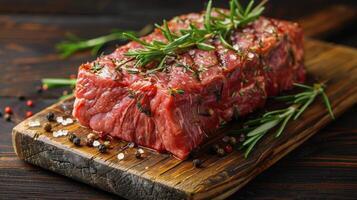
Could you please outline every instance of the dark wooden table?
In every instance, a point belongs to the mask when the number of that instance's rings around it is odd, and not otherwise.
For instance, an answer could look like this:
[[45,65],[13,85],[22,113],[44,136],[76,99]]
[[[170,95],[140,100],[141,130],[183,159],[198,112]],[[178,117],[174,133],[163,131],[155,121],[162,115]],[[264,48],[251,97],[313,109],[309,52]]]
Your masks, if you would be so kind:
[[[176,0],[160,1],[161,0],[145,1],[134,0],[128,1],[48,1],[44,0],[30,2],[23,0],[2,0],[0,4],[0,67],[1,71],[0,80],[0,105],[1,113],[5,106],[10,106],[14,109],[13,122],[7,122],[0,118],[0,199],[17,199],[21,198],[38,199],[118,199],[118,197],[34,166],[28,164],[18,159],[13,150],[11,140],[11,130],[15,124],[24,118],[25,111],[29,110],[36,112],[55,102],[62,91],[57,90],[38,93],[35,87],[40,85],[39,80],[44,77],[66,77],[76,73],[77,66],[81,63],[94,58],[87,52],[83,52],[65,60],[60,58],[53,47],[55,43],[63,39],[65,33],[69,32],[77,34],[84,38],[96,36],[109,32],[112,28],[138,29],[148,23],[157,22],[164,18],[169,18],[177,14],[200,10],[202,6],[200,2]],[[229,199],[296,199],[357,199],[357,106],[355,106],[334,122],[322,130],[307,142],[258,177]],[[267,15],[283,18],[299,20],[308,28],[307,35],[331,42],[357,47],[357,37],[354,1],[321,0],[288,2],[276,0],[268,6]],[[26,107],[25,102],[18,99],[22,95],[29,99],[33,99],[36,105],[32,108]],[[318,14],[327,7],[336,4],[343,4],[342,13],[335,5],[330,10]],[[104,52],[110,52],[114,47],[108,46]],[[225,1],[217,1],[217,4],[225,5]]]

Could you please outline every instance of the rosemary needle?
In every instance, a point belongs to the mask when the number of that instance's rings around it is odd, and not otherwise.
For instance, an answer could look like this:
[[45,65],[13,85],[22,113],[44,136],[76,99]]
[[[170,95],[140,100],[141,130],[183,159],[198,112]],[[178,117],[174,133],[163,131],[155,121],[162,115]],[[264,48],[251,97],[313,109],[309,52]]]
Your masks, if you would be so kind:
[[334,119],[334,115],[329,101],[327,96],[325,93],[323,84],[315,84],[311,86],[300,84],[293,84],[297,87],[304,89],[304,91],[298,94],[278,97],[275,99],[287,102],[291,104],[290,106],[286,108],[268,112],[263,115],[257,119],[251,120],[244,123],[244,128],[237,130],[231,131],[232,134],[246,133],[246,141],[242,144],[245,149],[245,157],[247,157],[253,149],[259,140],[271,130],[275,128],[275,137],[279,137],[281,135],[287,124],[291,119],[296,120],[316,98],[318,96],[322,96],[323,100],[332,119]]
[[131,31],[113,30],[110,34],[86,40],[77,37],[77,36],[70,34],[67,35],[67,40],[61,42],[56,45],[56,48],[61,55],[62,57],[66,57],[70,56],[75,53],[82,50],[91,49],[93,55],[97,54],[102,47],[107,43],[113,41],[119,40],[120,41],[124,41],[128,40],[123,36],[123,33],[129,33],[140,36],[143,36],[147,34],[151,31],[153,30],[152,25],[147,25],[142,29],[138,32]]

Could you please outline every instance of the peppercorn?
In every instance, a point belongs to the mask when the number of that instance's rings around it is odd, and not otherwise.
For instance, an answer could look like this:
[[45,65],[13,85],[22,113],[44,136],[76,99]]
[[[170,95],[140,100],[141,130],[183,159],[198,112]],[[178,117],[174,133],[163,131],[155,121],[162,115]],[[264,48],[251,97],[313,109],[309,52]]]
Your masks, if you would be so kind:
[[190,157],[193,158],[197,158],[199,156],[199,152],[200,152],[199,148],[197,148],[193,149],[190,153]]
[[225,154],[225,152],[223,148],[218,148],[216,152],[218,156],[219,155],[220,156],[224,156]]
[[232,146],[228,144],[224,147],[224,151],[227,153],[231,153],[233,150]]
[[11,121],[11,115],[7,113],[4,115],[4,119],[9,122]]
[[241,134],[239,140],[240,142],[244,142],[245,140],[245,135],[243,134]]
[[68,137],[69,141],[73,142],[74,139],[78,137],[74,134],[73,133],[69,133]]
[[98,139],[98,136],[97,135],[93,133],[89,133],[87,136],[88,139],[94,139],[92,140]]
[[229,140],[229,144],[234,145],[232,146],[236,145],[237,141],[235,137],[230,137]]
[[113,139],[113,137],[109,135],[106,135],[105,138],[106,141],[112,141]]
[[26,97],[22,95],[20,95],[19,97],[18,95],[18,100],[22,101],[26,99]]
[[44,130],[47,132],[51,132],[52,128],[52,125],[51,124],[47,122],[47,123],[44,124]]
[[194,159],[193,162],[193,166],[197,168],[201,167],[202,163],[203,162],[199,159]]
[[106,153],[107,152],[107,148],[104,144],[100,144],[98,147],[99,152],[102,153]]
[[8,114],[12,114],[12,110],[10,106],[6,106],[4,110],[4,112]]
[[92,138],[86,138],[85,142],[88,147],[93,147],[93,145],[94,139]]
[[43,91],[43,90],[42,86],[37,86],[36,89],[37,93],[42,93]]
[[143,156],[141,154],[140,151],[136,150],[135,155],[136,158],[139,159]]
[[0,116],[1,118],[3,114],[1,113],[3,112],[0,112]]
[[220,148],[218,144],[214,144],[216,145],[211,146],[210,151],[212,154],[216,154],[217,150]]
[[75,146],[80,146],[81,144],[81,139],[79,137],[75,137],[74,139],[73,137],[73,144],[77,145]]
[[110,141],[104,141],[103,145],[104,144],[107,148],[110,148]]
[[55,114],[53,112],[49,112],[48,114],[47,112],[46,119],[49,121],[54,121],[55,119]]
[[34,105],[32,100],[28,100],[26,103],[26,104],[28,107],[32,107]]
[[31,117],[33,114],[33,112],[31,111],[27,111],[26,114],[26,118]]

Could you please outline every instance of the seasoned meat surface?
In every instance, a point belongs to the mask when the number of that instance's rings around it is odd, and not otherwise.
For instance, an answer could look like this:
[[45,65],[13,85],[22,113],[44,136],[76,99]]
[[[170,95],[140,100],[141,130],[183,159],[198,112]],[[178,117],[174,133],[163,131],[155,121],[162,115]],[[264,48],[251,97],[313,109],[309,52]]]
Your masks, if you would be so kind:
[[[163,152],[167,151],[181,159],[185,159],[193,149],[197,147],[208,137],[223,124],[229,121],[235,116],[243,116],[264,105],[267,97],[291,88],[294,82],[303,82],[305,77],[303,61],[303,36],[302,29],[295,23],[261,17],[244,28],[235,30],[230,39],[235,50],[226,49],[217,38],[208,41],[216,50],[206,51],[194,48],[168,60],[165,64],[165,70],[150,74],[137,73],[127,69],[135,69],[135,60],[125,54],[129,49],[143,48],[139,43],[131,42],[118,48],[111,54],[99,57],[94,61],[80,66],[75,94],[76,99],[73,114],[81,124],[101,133],[102,135],[109,134],[115,137]],[[202,27],[203,18],[202,14],[189,14],[174,18],[169,23],[170,30],[177,33],[181,29],[186,29],[191,22],[198,27]],[[166,41],[160,30],[157,29],[143,39],[149,42],[155,40]],[[145,67],[149,68],[158,64],[152,63]]]

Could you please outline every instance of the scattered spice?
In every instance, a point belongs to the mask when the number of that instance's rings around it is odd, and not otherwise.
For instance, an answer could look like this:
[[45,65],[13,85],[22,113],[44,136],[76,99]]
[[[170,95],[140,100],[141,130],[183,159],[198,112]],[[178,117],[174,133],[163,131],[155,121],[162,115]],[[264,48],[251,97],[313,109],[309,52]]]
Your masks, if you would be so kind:
[[85,142],[88,147],[93,147],[93,145],[94,139],[92,138],[86,138]]
[[118,160],[123,160],[125,156],[124,153],[119,153],[117,156]]
[[31,111],[27,111],[26,114],[26,118],[33,116],[33,112]]
[[62,123],[64,119],[62,118],[64,117],[58,116],[60,117],[56,117],[56,122],[58,123]]
[[8,114],[12,114],[12,110],[10,106],[6,106],[4,109],[4,112]]
[[240,134],[239,141],[240,142],[244,142],[245,140],[245,135],[244,134]]
[[31,127],[39,127],[41,125],[39,120],[34,120],[36,121],[32,121],[28,122],[28,125]]
[[224,147],[224,151],[227,153],[231,153],[233,150],[232,146],[228,144]]
[[212,154],[216,154],[218,149],[220,148],[218,144],[214,144],[216,145],[211,146],[210,151]]
[[59,131],[54,131],[53,133],[53,137],[57,137],[66,136],[68,134],[68,130],[57,130]]
[[234,137],[230,137],[229,140],[229,144],[231,144],[233,146],[237,144],[237,139]]
[[74,138],[78,137],[74,134],[72,133],[71,132],[68,136],[69,141],[72,142],[73,142]]
[[100,144],[101,143],[97,140],[96,139],[93,143],[93,147],[98,147]]
[[34,104],[32,100],[28,100],[26,103],[27,106],[29,107],[33,107]]
[[73,140],[73,144],[77,145],[75,146],[80,146],[81,144],[81,139],[79,137],[75,137]]
[[130,142],[129,144],[128,142],[128,147],[131,148],[135,147],[136,146],[134,142]]
[[218,148],[216,152],[218,156],[219,155],[220,156],[224,156],[225,154],[225,152],[223,148]]
[[138,159],[141,159],[142,157],[140,152],[139,151],[138,149],[135,153],[135,157]]
[[44,124],[44,127],[43,127],[46,132],[51,132],[52,128],[52,125],[51,124],[47,122],[47,123]]
[[222,141],[227,143],[229,140],[230,139],[229,136],[224,136],[222,139]]
[[200,168],[202,164],[202,161],[199,159],[194,159],[193,162],[193,166],[197,168]]
[[109,135],[106,135],[105,138],[106,141],[112,141],[113,139],[113,137]]
[[97,135],[93,133],[89,133],[87,136],[88,139],[94,139],[92,140],[98,139],[98,136]]
[[106,145],[106,148],[110,148],[110,143],[111,145],[110,141],[104,141],[104,143],[103,143],[105,147]]
[[104,144],[100,144],[98,147],[99,152],[102,153],[106,153],[107,152],[107,148]]
[[18,95],[18,100],[22,101],[26,99],[26,97],[22,95],[20,95],[19,97]]
[[53,112],[49,112],[48,114],[47,112],[46,118],[49,122],[50,120],[50,122],[55,120],[55,116]]
[[41,86],[37,86],[36,89],[37,93],[42,93],[43,91],[43,87]]
[[4,115],[4,119],[9,122],[11,121],[11,115],[7,113]]

